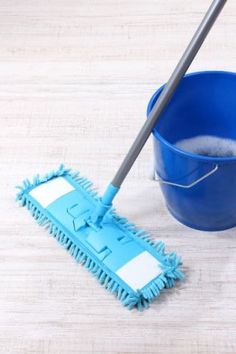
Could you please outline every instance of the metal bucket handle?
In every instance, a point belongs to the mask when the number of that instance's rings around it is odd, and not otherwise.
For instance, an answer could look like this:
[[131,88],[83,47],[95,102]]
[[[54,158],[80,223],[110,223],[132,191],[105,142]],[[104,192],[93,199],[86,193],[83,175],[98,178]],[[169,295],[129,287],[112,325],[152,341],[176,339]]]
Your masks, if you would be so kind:
[[179,184],[177,183],[164,180],[158,176],[157,172],[155,170],[155,175],[154,180],[159,182],[160,183],[169,185],[173,186],[187,189],[192,187],[194,186],[208,177],[213,174],[217,171],[219,167],[218,164],[215,164],[213,169],[212,169],[208,172],[193,182],[187,185]]

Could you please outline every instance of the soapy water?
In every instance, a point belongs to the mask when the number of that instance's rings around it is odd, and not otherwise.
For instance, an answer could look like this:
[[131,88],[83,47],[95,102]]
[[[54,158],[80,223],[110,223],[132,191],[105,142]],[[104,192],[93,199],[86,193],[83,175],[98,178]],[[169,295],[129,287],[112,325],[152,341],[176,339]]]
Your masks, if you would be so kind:
[[212,157],[236,157],[236,140],[228,139],[215,136],[205,135],[201,135],[194,137],[177,141],[175,144],[175,146],[184,151],[196,154],[201,155]]
[[[210,157],[236,157],[236,140],[207,135],[200,135],[195,137],[194,137],[177,141],[175,144],[175,146],[184,151],[192,153],[199,155],[202,155]],[[149,175],[150,179],[154,180],[159,179],[155,172],[154,163],[154,156],[152,156]]]

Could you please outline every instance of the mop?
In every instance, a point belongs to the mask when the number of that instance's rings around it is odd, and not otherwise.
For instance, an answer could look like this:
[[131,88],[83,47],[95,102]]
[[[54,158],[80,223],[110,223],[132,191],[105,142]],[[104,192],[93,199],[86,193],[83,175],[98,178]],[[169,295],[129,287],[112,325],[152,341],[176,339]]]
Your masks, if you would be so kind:
[[31,182],[27,178],[19,188],[17,199],[29,210],[39,225],[46,227],[51,235],[80,263],[84,265],[98,280],[102,285],[112,293],[129,309],[136,308],[140,310],[147,308],[152,301],[157,297],[164,288],[171,288],[176,280],[183,279],[183,274],[180,268],[181,260],[174,252],[167,254],[163,242],[156,242],[143,230],[139,229],[125,218],[118,215],[112,205],[112,201],[119,190],[121,185],[150,135],[155,124],[170,100],[181,79],[187,70],[198,51],[224,5],[227,0],[214,0],[165,87],[115,176],[102,197],[95,192],[91,182],[81,176],[79,172],[74,172],[61,165],[58,170],[52,171],[41,178],[38,174]]

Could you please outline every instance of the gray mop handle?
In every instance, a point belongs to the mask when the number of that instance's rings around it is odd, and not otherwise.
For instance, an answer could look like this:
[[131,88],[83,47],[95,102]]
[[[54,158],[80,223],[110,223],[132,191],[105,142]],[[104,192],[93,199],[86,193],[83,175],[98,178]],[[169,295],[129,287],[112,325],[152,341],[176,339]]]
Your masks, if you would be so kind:
[[116,188],[119,188],[127,175],[150,135],[159,117],[168,104],[180,81],[186,72],[193,60],[214,23],[216,19],[221,11],[227,0],[214,0],[208,10],[187,48],[181,58],[169,80],[167,83],[144,124],[127,154],[112,181],[112,185]]

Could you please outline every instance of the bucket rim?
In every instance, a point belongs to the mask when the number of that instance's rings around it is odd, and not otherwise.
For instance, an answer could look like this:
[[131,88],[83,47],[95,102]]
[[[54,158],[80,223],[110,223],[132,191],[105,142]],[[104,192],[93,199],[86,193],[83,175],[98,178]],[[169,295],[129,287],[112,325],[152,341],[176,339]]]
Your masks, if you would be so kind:
[[[207,156],[196,154],[182,150],[169,142],[159,134],[155,127],[152,131],[152,133],[154,137],[176,153],[186,157],[196,159],[207,162],[220,163],[218,162],[226,163],[235,162],[236,160],[236,156],[226,157],[217,157]],[[184,75],[183,79],[193,76],[199,76],[212,74],[216,74],[234,76],[236,77],[236,72],[227,71],[223,70],[207,70],[205,71],[198,71],[189,73],[185,75]],[[158,96],[164,87],[166,85],[164,84],[157,90],[156,90],[149,101],[147,108],[147,117],[151,109],[152,105],[153,107],[153,102],[156,98],[157,94]]]

